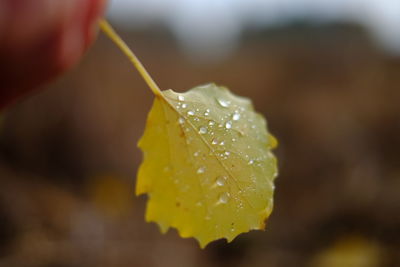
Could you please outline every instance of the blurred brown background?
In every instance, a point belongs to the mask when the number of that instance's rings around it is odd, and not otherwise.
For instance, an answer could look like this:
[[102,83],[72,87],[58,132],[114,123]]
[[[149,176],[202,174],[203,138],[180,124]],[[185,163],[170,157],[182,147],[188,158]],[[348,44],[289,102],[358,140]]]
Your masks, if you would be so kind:
[[212,81],[229,87],[233,92],[253,99],[256,109],[266,116],[271,131],[281,143],[276,151],[280,166],[280,174],[276,182],[275,206],[265,232],[257,231],[241,235],[229,244],[222,240],[211,243],[205,250],[200,250],[194,239],[180,239],[174,229],[162,236],[155,225],[144,222],[145,197],[134,197],[135,174],[142,157],[136,144],[142,132],[153,97],[147,87],[128,61],[109,40],[102,35],[78,67],[40,93],[22,102],[4,114],[0,136],[0,266],[68,267],[81,266],[255,266],[310,266],[315,267],[360,266],[400,266],[400,105],[400,58],[386,52],[375,44],[368,33],[360,25],[343,23],[319,24],[300,21],[268,29],[248,30],[243,33],[238,49],[226,59],[216,62],[196,62],[186,57],[168,30],[156,27],[141,31],[122,31],[121,35],[139,56],[161,88],[184,91],[194,86]]

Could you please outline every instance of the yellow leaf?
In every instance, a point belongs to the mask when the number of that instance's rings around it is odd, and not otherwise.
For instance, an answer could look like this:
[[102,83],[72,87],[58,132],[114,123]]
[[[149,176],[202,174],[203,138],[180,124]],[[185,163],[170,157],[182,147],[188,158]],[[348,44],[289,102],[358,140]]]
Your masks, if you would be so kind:
[[106,21],[101,20],[100,27],[126,55],[144,79],[156,97],[148,118],[145,132],[138,145],[143,150],[144,160],[139,169],[136,190],[137,195],[148,193],[149,197],[145,219],[158,223],[163,233],[174,226],[182,237],[195,237],[199,242],[201,247],[205,247],[209,242],[221,238],[226,238],[229,242],[239,234],[254,229],[263,229],[265,221],[272,211],[274,186],[273,181],[277,174],[276,159],[270,150],[277,145],[276,139],[267,132],[265,119],[255,112],[249,99],[233,95],[225,88],[210,84],[194,88],[186,93],[178,94],[171,90],[161,91],[136,56]]
[[164,233],[170,227],[176,228],[182,237],[195,237],[199,242],[201,247],[216,239],[225,238],[230,241],[239,234],[251,230],[264,228],[264,222],[272,211],[274,186],[273,181],[277,174],[276,159],[270,150],[276,145],[276,140],[267,132],[265,119],[259,114],[255,112],[249,99],[233,95],[228,89],[211,84],[194,88],[185,93],[176,93],[171,90],[164,91],[156,97],[148,118],[145,132],[139,143],[139,147],[143,150],[144,158],[138,173],[136,191],[138,195],[147,193],[149,197],[146,212],[146,220],[156,222]]

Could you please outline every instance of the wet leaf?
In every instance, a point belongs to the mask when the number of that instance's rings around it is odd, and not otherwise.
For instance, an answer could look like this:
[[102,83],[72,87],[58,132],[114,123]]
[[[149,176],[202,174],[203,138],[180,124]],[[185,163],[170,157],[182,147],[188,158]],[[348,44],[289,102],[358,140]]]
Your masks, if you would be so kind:
[[185,93],[176,93],[169,89],[157,95],[148,117],[145,132],[139,143],[144,155],[144,160],[139,169],[136,190],[137,195],[148,193],[146,220],[156,222],[164,233],[171,227],[176,228],[182,237],[195,237],[202,247],[215,239],[226,238],[229,242],[239,234],[254,229],[263,229],[265,221],[272,211],[274,186],[273,181],[277,174],[276,159],[270,150],[276,146],[276,141],[267,131],[265,118],[255,112],[249,99],[233,95],[228,89],[211,84],[196,87]]

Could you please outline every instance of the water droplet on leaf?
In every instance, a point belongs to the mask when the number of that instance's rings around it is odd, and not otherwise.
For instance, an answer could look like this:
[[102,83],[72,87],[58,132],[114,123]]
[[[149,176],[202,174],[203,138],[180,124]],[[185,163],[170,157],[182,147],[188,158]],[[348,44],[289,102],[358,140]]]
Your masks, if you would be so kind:
[[226,181],[226,177],[225,176],[221,176],[217,178],[216,181],[216,185],[220,186],[224,186]]
[[232,115],[232,119],[235,121],[238,121],[239,120],[241,115],[239,113],[235,113]]
[[208,130],[207,129],[206,127],[202,126],[201,128],[200,126],[199,133],[202,134],[206,134]]
[[198,167],[197,173],[200,174],[204,173],[206,168],[204,166],[199,168]]
[[220,194],[219,198],[218,202],[219,200],[219,203],[225,204],[229,201],[230,197],[230,194],[228,192],[224,192]]
[[217,100],[218,102],[221,106],[226,108],[230,106],[230,101],[220,98]]

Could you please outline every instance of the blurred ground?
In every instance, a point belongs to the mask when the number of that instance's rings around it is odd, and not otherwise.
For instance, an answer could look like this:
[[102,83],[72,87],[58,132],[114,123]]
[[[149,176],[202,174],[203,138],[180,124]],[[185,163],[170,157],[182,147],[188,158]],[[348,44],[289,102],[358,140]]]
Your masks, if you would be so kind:
[[144,223],[144,198],[134,197],[135,175],[141,156],[136,143],[143,131],[145,120],[153,97],[136,72],[108,39],[101,37],[78,67],[43,92],[24,101],[5,114],[0,136],[0,266],[140,266],[310,266],[314,267],[359,266],[400,266],[400,155],[400,59],[388,55],[376,48],[365,32],[356,25],[312,25],[299,23],[272,30],[245,33],[240,48],[233,56],[218,64],[197,64],[185,58],[168,32],[158,29],[148,32],[123,33],[122,35],[142,60],[162,88],[180,91],[211,81],[228,86],[235,93],[252,98],[257,110],[267,117],[270,129],[281,143],[276,151],[280,164],[280,173],[277,182],[274,212],[268,222],[266,231],[240,235],[231,245],[219,240],[201,251],[193,239],[180,239],[174,230],[162,236],[155,225]]

